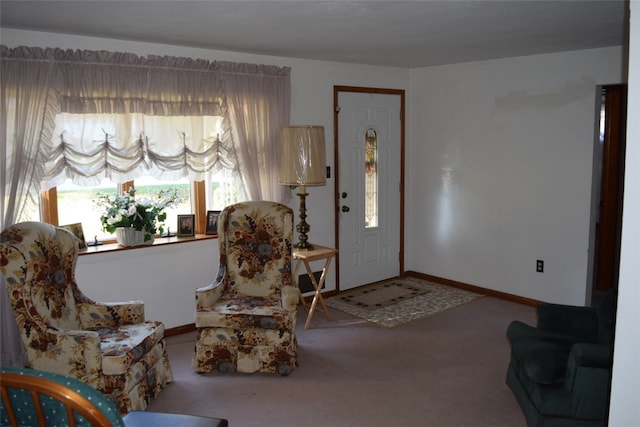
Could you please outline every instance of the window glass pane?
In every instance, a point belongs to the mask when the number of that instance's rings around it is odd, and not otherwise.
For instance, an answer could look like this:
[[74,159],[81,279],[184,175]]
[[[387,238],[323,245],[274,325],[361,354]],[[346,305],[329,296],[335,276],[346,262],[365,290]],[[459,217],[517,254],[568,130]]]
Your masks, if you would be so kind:
[[222,171],[214,173],[210,173],[205,181],[207,210],[221,210],[225,207],[231,204],[247,200],[241,180],[236,177],[229,171]]
[[377,132],[373,129],[368,129],[365,138],[365,224],[365,228],[378,227],[378,203],[377,192],[378,187],[377,160],[378,155],[377,148]]
[[[57,187],[59,225],[81,223],[84,234],[88,242],[93,241],[97,236],[97,240],[110,240],[116,237],[102,230],[102,226],[100,222],[101,211],[95,203],[100,195],[113,194],[118,193],[118,185],[105,179],[99,186],[83,187],[74,184],[69,180]],[[166,182],[157,180],[152,177],[141,177],[135,181],[136,198],[147,197],[155,200],[161,190],[176,189],[180,200],[178,205],[167,208],[167,218],[165,222],[165,232],[168,228],[175,231],[177,226],[177,214],[192,213],[191,200],[191,190],[190,181],[186,178],[176,182]]]
[[165,210],[167,217],[164,223],[164,231],[174,233],[177,229],[177,216],[180,214],[193,214],[191,188],[191,183],[188,178],[184,178],[178,181],[166,182],[168,181],[162,181],[150,176],[144,176],[135,180],[136,198],[141,197],[146,197],[156,200],[160,191],[177,190],[179,200],[177,205],[169,207]]
[[57,186],[58,221],[60,225],[65,225],[78,223],[82,224],[83,232],[87,241],[93,241],[97,235],[98,240],[113,239],[111,235],[103,231],[100,219],[101,212],[97,206],[96,202],[100,194],[115,194],[118,186],[105,179],[102,183],[96,186],[88,187],[81,187],[72,183],[68,178],[64,184]]

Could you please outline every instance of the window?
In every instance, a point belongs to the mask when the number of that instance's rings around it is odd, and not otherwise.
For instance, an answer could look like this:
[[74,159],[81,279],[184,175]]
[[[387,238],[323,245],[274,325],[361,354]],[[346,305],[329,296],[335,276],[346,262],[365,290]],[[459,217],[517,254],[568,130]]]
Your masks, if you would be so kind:
[[365,189],[365,228],[378,227],[378,176],[377,172],[378,164],[377,159],[378,155],[377,150],[377,132],[373,129],[368,129],[366,134],[364,143],[365,149],[365,165],[364,169]]
[[66,180],[65,183],[56,188],[58,225],[81,223],[85,237],[88,241],[93,240],[97,237],[100,240],[111,239],[101,230],[100,217],[94,202],[100,194],[117,192],[117,185],[113,184],[107,180],[96,186],[85,187],[81,187],[70,182],[70,180]]
[[[168,210],[164,228],[176,231],[178,214],[196,213],[196,225],[203,224],[206,210],[221,210],[225,205],[246,199],[241,183],[234,172],[235,160],[229,147],[220,137],[226,133],[221,116],[188,117],[146,116],[138,114],[64,114],[57,115],[54,146],[60,148],[60,155],[49,162],[48,169],[55,169],[58,163],[66,164],[59,175],[51,179],[46,186],[57,185],[43,193],[42,202],[43,220],[57,225],[81,223],[87,240],[110,240],[114,238],[103,231],[99,219],[100,213],[95,204],[99,195],[126,191],[132,186],[136,188],[138,196],[156,196],[161,189],[177,189],[181,204]],[[198,233],[204,233],[204,227],[195,226]]]
[[[21,46],[3,50],[1,79],[3,90],[1,94],[4,140],[8,147],[5,162],[0,163],[0,172],[6,185],[0,188],[4,220],[12,222],[35,219],[56,223],[76,221],[63,212],[70,199],[82,191],[77,187],[69,188],[69,183],[86,189],[107,184],[122,191],[150,176],[164,183],[190,184],[190,211],[196,214],[196,231],[204,229],[206,210],[242,197],[245,190],[248,198],[276,200],[284,195],[284,189],[277,184],[278,133],[290,116],[290,68],[156,55],[146,57],[123,52],[29,48]],[[93,205],[83,204],[82,215],[92,214]]]
[[183,213],[189,213],[193,212],[191,205],[191,186],[189,180],[185,179],[169,183],[161,181],[149,176],[144,176],[130,183],[119,185],[112,183],[108,180],[104,180],[99,186],[78,186],[67,180],[64,184],[57,187],[57,203],[58,225],[81,223],[83,227],[83,231],[88,241],[99,240],[112,240],[113,236],[103,231],[99,218],[101,214],[95,203],[100,195],[120,193],[127,190],[129,186],[135,186],[137,197],[147,197],[154,198],[162,190],[176,189],[180,200],[180,205],[166,209],[167,216],[164,229],[170,228],[175,231],[177,223],[177,215]]
[[134,181],[134,188],[136,188],[136,196],[154,198],[158,195],[160,191],[174,189],[176,190],[180,201],[178,205],[170,207],[165,210],[167,216],[164,229],[168,230],[172,233],[177,230],[177,218],[179,214],[186,214],[195,212],[192,206],[192,186],[190,181],[185,178],[172,182],[164,182],[149,176],[144,176]]
[[207,210],[222,210],[225,206],[242,201],[247,199],[243,186],[238,176],[234,176],[230,171],[223,171],[211,174],[205,182],[206,202]]

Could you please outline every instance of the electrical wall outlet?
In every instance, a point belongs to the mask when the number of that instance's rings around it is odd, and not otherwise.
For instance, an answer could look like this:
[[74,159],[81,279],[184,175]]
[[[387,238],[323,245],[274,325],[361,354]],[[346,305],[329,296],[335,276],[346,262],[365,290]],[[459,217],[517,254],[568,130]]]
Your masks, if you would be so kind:
[[536,272],[542,273],[543,271],[544,273],[544,261],[542,260],[537,260],[536,263]]

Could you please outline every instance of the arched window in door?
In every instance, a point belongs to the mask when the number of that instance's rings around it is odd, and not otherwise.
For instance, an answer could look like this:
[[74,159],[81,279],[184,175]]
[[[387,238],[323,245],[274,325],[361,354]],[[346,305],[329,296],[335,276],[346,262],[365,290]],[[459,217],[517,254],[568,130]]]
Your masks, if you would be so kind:
[[370,128],[366,131],[365,142],[365,228],[378,227],[378,177],[377,170],[378,166],[377,161],[378,156],[377,147],[377,134],[374,129]]

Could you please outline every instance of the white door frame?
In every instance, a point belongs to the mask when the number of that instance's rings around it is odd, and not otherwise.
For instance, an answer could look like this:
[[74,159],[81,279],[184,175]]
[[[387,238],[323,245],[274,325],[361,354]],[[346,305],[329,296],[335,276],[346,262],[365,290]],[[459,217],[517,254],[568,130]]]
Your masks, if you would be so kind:
[[[339,252],[339,242],[340,200],[339,194],[340,190],[339,173],[339,147],[338,134],[339,94],[342,92],[350,92],[384,94],[395,95],[400,96],[400,111],[401,115],[400,136],[400,173],[400,222],[398,231],[399,235],[399,269],[398,276],[403,277],[405,273],[404,268],[404,216],[405,172],[405,91],[398,89],[387,89],[349,86],[334,86],[334,178],[334,201],[335,223],[334,221],[335,241]],[[336,292],[340,292],[340,258],[339,253],[336,257]]]

